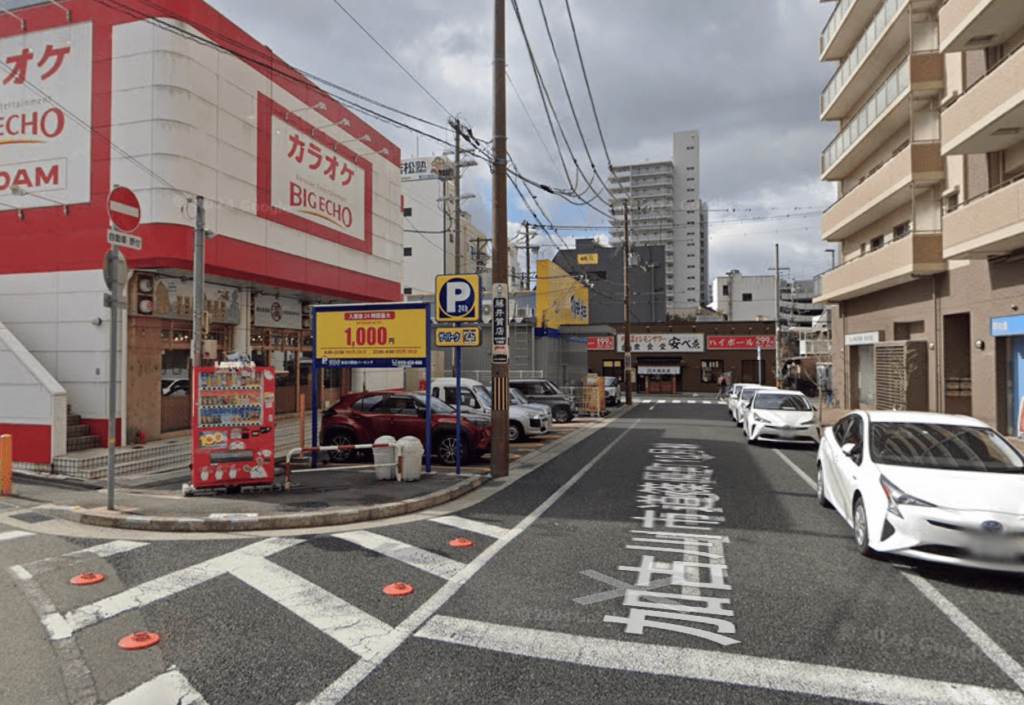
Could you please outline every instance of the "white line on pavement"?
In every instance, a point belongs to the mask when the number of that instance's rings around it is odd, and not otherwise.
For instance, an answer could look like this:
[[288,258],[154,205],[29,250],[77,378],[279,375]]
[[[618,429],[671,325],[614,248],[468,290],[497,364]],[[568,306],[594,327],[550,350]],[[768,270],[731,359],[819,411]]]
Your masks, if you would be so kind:
[[[1024,690],[1024,668],[1016,661],[979,627],[945,597],[923,577],[903,569],[902,574],[930,601],[941,611],[973,642],[979,647],[986,656],[1012,680]],[[816,482],[777,449],[774,451],[812,488],[816,489]]]
[[415,635],[421,638],[485,650],[578,665],[705,681],[865,703],[913,705],[934,705],[1023,704],[1024,695],[1018,692],[854,670],[850,669],[690,648],[645,644],[508,626],[444,616],[434,616]]
[[35,535],[30,532],[15,530],[9,530],[11,531],[0,532],[0,541],[6,541]]
[[352,531],[332,535],[336,538],[351,542],[355,544],[447,580],[455,576],[466,564],[409,544],[367,531]]
[[303,539],[274,538],[254,543],[234,551],[168,574],[67,613],[64,618],[72,632],[129,610],[151,604],[224,574],[257,558],[263,558],[302,543]]
[[175,666],[129,692],[111,701],[106,705],[207,705],[206,701],[191,685],[185,677]]
[[231,574],[292,612],[363,659],[376,664],[394,648],[393,628],[311,582],[265,559],[256,559],[233,569]]
[[500,538],[507,533],[508,529],[501,527],[455,515],[448,515],[432,518],[430,521],[494,538]]
[[1024,668],[1016,661],[979,627],[950,601],[925,579],[904,569],[902,573],[915,587],[941,611],[973,642],[1012,680],[1024,690]]
[[[395,629],[395,638],[390,651],[381,654],[381,661],[418,629],[444,605],[501,550],[524,532],[581,479],[624,437],[640,424],[639,418],[601,450],[598,454],[563,485],[504,535],[481,553],[452,579],[431,596]],[[374,671],[376,665],[364,659],[353,666],[309,703],[309,705],[332,705],[342,700],[368,676]]]

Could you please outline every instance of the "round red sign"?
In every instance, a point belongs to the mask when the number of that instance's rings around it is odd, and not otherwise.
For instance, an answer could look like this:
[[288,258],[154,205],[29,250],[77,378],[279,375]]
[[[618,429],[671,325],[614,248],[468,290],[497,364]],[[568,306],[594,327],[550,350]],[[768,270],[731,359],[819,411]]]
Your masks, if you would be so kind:
[[133,191],[125,187],[118,186],[112,190],[108,199],[108,214],[111,222],[120,232],[132,232],[140,225],[141,215],[141,210],[139,202]]

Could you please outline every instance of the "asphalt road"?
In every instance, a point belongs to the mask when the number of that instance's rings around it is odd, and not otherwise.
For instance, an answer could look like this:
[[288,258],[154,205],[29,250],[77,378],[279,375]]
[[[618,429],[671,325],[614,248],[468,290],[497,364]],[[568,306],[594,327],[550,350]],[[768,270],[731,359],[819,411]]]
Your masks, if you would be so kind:
[[[6,596],[0,633],[0,703],[228,704],[437,702],[556,703],[1024,703],[1024,578],[859,556],[845,521],[817,504],[813,490],[814,448],[749,446],[721,404],[642,403],[533,473],[503,487],[497,480],[439,514],[312,534],[295,532],[208,538],[84,531],[73,525],[62,535],[56,520],[0,504],[0,587]],[[117,640],[141,630],[160,634],[160,644],[141,651],[119,650]],[[87,570],[106,574],[105,582],[73,588],[68,579]],[[381,588],[399,581],[415,588],[411,596],[390,597]],[[467,549],[448,545],[457,536],[474,541]]]

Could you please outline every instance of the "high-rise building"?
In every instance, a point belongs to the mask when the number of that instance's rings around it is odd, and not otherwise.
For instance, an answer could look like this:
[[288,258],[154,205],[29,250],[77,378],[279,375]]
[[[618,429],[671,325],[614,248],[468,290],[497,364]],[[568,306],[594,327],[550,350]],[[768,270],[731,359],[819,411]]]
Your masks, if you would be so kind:
[[821,94],[821,120],[836,121],[837,135],[822,154],[821,177],[837,185],[837,200],[822,217],[822,237],[839,250],[839,265],[824,275],[819,300],[832,303],[834,382],[840,403],[853,407],[914,408],[969,414],[987,421],[1003,432],[1024,436],[1024,314],[1024,265],[1024,98],[1020,88],[1024,56],[1024,2],[1012,0],[839,0],[820,37],[820,60],[836,63],[836,72]]
[[665,245],[665,279],[667,315],[672,316],[687,316],[708,303],[707,282],[707,226],[706,207],[700,199],[699,133],[693,130],[674,133],[672,143],[672,157],[667,160],[612,166],[610,188],[616,214],[611,235],[621,241],[624,234],[623,206],[628,203],[628,225],[631,246]]

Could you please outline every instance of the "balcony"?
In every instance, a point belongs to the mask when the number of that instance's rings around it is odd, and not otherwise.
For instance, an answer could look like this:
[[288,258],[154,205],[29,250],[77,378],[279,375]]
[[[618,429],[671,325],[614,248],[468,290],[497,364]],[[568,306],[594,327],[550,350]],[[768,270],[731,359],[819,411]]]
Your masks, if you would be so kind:
[[849,121],[823,152],[821,159],[823,180],[839,180],[848,176],[890,138],[910,122],[910,100],[929,97],[938,93],[944,84],[944,69],[942,55],[929,52],[909,55],[858,112]]
[[855,298],[910,282],[916,277],[933,275],[945,271],[946,267],[943,257],[941,234],[912,234],[843,264],[822,276],[822,294],[815,301],[820,303],[841,301]]
[[939,32],[940,50],[945,53],[952,52],[961,52],[1003,44],[1024,25],[1024,4],[1017,0],[948,0],[939,11]]
[[1007,57],[976,83],[969,88],[951,105],[942,112],[943,154],[976,154],[1000,151],[1020,141],[1024,136],[1024,51],[1018,49]]
[[821,33],[819,40],[820,61],[838,61],[848,54],[863,31],[877,11],[883,0],[839,0]]
[[829,208],[822,216],[822,239],[835,243],[855,234],[885,215],[910,202],[913,194],[920,188],[927,187],[941,181],[945,175],[944,160],[940,154],[939,142],[913,144],[903,149],[873,172],[866,179]]
[[944,256],[949,259],[983,259],[993,256],[1007,255],[1024,248],[1024,179],[1019,179],[976,198],[943,217],[943,238]]
[[910,31],[911,13],[908,9],[912,0],[885,0],[851,51],[845,58],[823,91],[820,100],[821,120],[838,120],[849,114],[858,100],[899,52],[904,50]]

